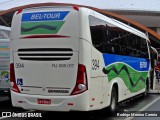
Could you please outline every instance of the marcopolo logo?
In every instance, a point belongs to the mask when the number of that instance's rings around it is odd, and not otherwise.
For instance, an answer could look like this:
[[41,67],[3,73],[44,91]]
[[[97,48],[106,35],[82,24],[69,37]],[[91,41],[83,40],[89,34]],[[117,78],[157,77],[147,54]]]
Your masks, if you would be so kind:
[[69,90],[54,90],[50,89],[49,88],[48,93],[69,93]]
[[22,35],[33,34],[54,34],[58,32],[64,23],[63,19],[66,17],[69,12],[70,11],[57,11],[55,12],[41,12],[29,13],[25,13],[22,15],[21,32]]

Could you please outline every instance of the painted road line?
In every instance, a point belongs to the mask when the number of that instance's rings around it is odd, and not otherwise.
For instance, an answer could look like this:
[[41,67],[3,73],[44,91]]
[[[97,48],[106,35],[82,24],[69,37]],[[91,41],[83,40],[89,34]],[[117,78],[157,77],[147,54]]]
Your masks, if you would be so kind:
[[0,117],[0,120],[8,118],[9,117]]
[[[160,100],[160,97],[157,98],[150,103],[145,106],[136,112],[140,112],[145,110],[152,105],[159,100]],[[135,117],[127,117],[127,118],[123,120],[130,120],[134,118]]]

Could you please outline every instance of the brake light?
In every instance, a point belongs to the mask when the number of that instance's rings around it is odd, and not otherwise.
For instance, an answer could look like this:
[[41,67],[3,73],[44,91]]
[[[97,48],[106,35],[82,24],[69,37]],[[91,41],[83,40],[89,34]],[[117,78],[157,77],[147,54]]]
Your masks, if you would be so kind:
[[77,77],[76,84],[71,94],[72,95],[74,95],[82,93],[86,91],[87,90],[88,90],[87,75],[86,71],[86,67],[84,65],[80,64],[79,63],[78,68]]
[[23,10],[24,9],[19,9],[21,10],[18,10],[16,14],[18,14],[22,12]]
[[10,78],[11,90],[15,92],[20,93],[20,91],[16,83],[15,75],[14,68],[14,64],[12,62],[10,65]]
[[77,6],[73,6],[73,9],[77,11],[79,11],[79,7]]

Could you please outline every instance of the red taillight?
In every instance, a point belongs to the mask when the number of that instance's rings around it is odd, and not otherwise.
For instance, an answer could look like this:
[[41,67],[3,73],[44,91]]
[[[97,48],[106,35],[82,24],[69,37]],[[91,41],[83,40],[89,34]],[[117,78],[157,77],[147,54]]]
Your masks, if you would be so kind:
[[77,6],[73,6],[74,10],[75,10],[79,11],[79,7]]
[[10,65],[10,78],[11,90],[15,92],[20,93],[20,91],[16,83],[15,75],[14,70],[14,64],[12,62]]
[[78,66],[77,79],[76,84],[71,94],[72,95],[80,94],[81,93],[87,90],[88,88],[87,78],[86,67],[83,65],[79,64]]
[[16,14],[18,14],[22,12],[23,10],[24,9],[19,9],[21,10],[18,10]]

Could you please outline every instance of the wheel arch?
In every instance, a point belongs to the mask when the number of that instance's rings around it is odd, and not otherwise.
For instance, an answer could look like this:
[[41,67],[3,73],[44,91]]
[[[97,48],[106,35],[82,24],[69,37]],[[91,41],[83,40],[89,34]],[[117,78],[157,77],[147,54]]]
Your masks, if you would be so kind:
[[111,89],[111,94],[110,97],[111,95],[110,100],[109,104],[110,102],[109,109],[112,113],[113,112],[117,109],[118,102],[119,98],[119,94],[118,90],[119,92],[118,87],[118,83],[116,82],[115,81],[112,85],[110,91]]
[[[117,101],[119,101],[119,87],[117,82],[115,81],[114,81],[111,86],[110,93],[110,95],[111,95],[113,87],[115,87],[117,95]],[[110,96],[110,101],[111,101],[111,97]]]
[[116,81],[112,86],[112,90],[114,86],[115,90],[116,88],[117,98],[117,102],[119,99],[119,90],[118,83]]

